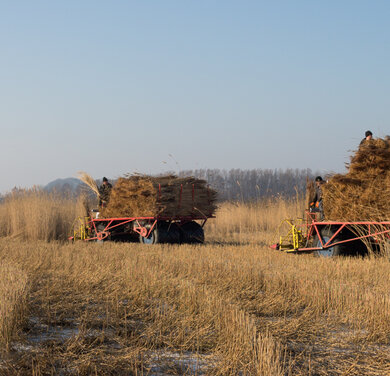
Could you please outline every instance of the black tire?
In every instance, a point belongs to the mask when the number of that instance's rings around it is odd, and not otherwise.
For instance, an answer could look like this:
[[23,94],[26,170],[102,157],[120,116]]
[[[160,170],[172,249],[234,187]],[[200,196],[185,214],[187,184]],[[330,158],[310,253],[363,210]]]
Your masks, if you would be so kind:
[[177,225],[175,223],[163,222],[159,222],[156,227],[152,230],[151,234],[147,238],[140,236],[140,242],[143,244],[149,244],[147,245],[162,243],[175,244],[180,243],[180,232]]
[[[344,255],[343,244],[337,244],[337,245],[319,250],[313,252],[314,255],[318,257],[336,257]],[[321,237],[324,244],[332,238],[335,232],[330,228],[325,228],[320,231]],[[316,235],[313,240],[313,247],[322,247],[319,237]],[[334,242],[341,241],[342,239],[340,233],[331,241]]]
[[181,239],[180,238],[180,231],[176,223],[162,222],[160,222],[158,228],[160,236],[160,242],[162,243],[175,244],[179,244]]
[[202,227],[196,222],[192,221],[184,224],[180,227],[181,233],[181,242],[183,243],[194,244],[200,244],[204,243],[205,238],[204,235],[204,231]]

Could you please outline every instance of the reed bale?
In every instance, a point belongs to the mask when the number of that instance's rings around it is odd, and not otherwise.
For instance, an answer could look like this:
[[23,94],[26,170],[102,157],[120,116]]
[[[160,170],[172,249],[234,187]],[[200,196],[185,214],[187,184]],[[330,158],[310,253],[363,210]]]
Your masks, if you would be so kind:
[[390,143],[388,139],[375,139],[363,143],[351,158],[347,174],[337,174],[330,178],[328,182],[323,185],[323,197],[325,217],[330,220],[355,221],[377,221],[390,220]]
[[101,210],[101,216],[106,218],[113,217],[123,217],[166,216],[172,217],[181,216],[196,216],[207,217],[215,214],[217,194],[216,191],[208,187],[206,181],[192,177],[179,178],[174,175],[168,175],[156,177],[144,175],[127,175],[118,179],[111,192],[110,199],[107,206]]
[[157,199],[154,187],[150,179],[146,177],[135,176],[131,178],[123,177],[118,179],[115,185],[111,190],[110,199],[107,206],[101,211],[101,216],[106,218],[113,217],[144,216],[153,216],[156,211],[156,203]]

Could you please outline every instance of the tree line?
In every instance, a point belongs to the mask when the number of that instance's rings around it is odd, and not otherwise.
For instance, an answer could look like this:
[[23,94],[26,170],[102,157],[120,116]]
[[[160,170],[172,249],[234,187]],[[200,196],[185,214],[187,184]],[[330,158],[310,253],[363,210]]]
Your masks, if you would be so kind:
[[249,170],[235,169],[226,170],[216,169],[199,169],[195,170],[188,170],[180,171],[179,176],[193,176],[197,178],[206,180],[211,187],[217,190],[221,201],[240,201],[247,202],[269,197],[280,196],[288,198],[305,192],[307,180],[313,180],[318,173],[314,173],[309,169],[253,169]]
[[[249,170],[237,169],[224,170],[222,169],[199,169],[195,170],[186,170],[180,171],[177,175],[181,177],[188,176],[193,176],[197,178],[206,180],[211,187],[217,190],[219,201],[239,201],[246,202],[255,201],[264,198],[275,197],[279,196],[288,198],[305,192],[307,179],[313,180],[318,173],[314,173],[309,169],[253,169]],[[40,187],[49,192],[55,192],[67,197],[72,196],[77,196],[81,193],[94,195],[82,183],[74,184],[77,179],[69,178],[60,181],[52,186]],[[13,193],[26,190],[15,187],[12,191]],[[0,204],[3,199],[2,195],[0,195]],[[111,179],[111,183],[115,184],[115,180]],[[101,184],[100,179],[96,183]]]

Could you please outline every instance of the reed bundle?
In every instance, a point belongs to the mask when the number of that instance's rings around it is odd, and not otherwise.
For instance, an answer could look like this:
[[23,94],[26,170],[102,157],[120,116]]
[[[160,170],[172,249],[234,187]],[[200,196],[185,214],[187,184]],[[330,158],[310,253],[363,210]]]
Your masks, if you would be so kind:
[[377,139],[364,142],[351,158],[347,174],[337,174],[330,178],[327,184],[323,184],[323,195],[325,218],[332,220],[355,221],[377,221],[390,220],[390,143],[388,138],[384,139]]
[[206,181],[192,177],[180,178],[174,175],[155,177],[144,175],[127,175],[118,179],[111,192],[110,199],[107,206],[101,212],[101,217],[124,217],[147,216],[167,216],[171,217],[186,216],[207,217],[214,214],[216,207],[216,201],[217,195],[216,191],[208,187]]
[[79,172],[78,173],[78,178],[85,184],[95,193],[98,198],[99,196],[99,190],[95,180],[88,174],[85,172],[81,171]]

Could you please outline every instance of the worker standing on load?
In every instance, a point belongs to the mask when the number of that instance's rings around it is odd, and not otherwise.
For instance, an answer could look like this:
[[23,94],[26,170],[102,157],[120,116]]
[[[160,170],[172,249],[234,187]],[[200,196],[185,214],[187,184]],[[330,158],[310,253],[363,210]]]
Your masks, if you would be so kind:
[[106,177],[103,177],[103,181],[101,186],[99,188],[99,207],[102,208],[106,207],[107,203],[108,203],[112,187],[112,185],[111,185]]
[[361,141],[359,146],[361,146],[368,141],[372,140],[373,136],[372,132],[368,130],[368,131],[365,132],[365,138],[361,139],[363,140]]
[[319,212],[320,214],[320,220],[324,220],[323,201],[323,197],[322,186],[325,182],[320,175],[315,178],[315,197],[314,195],[313,200],[310,204],[310,212]]

